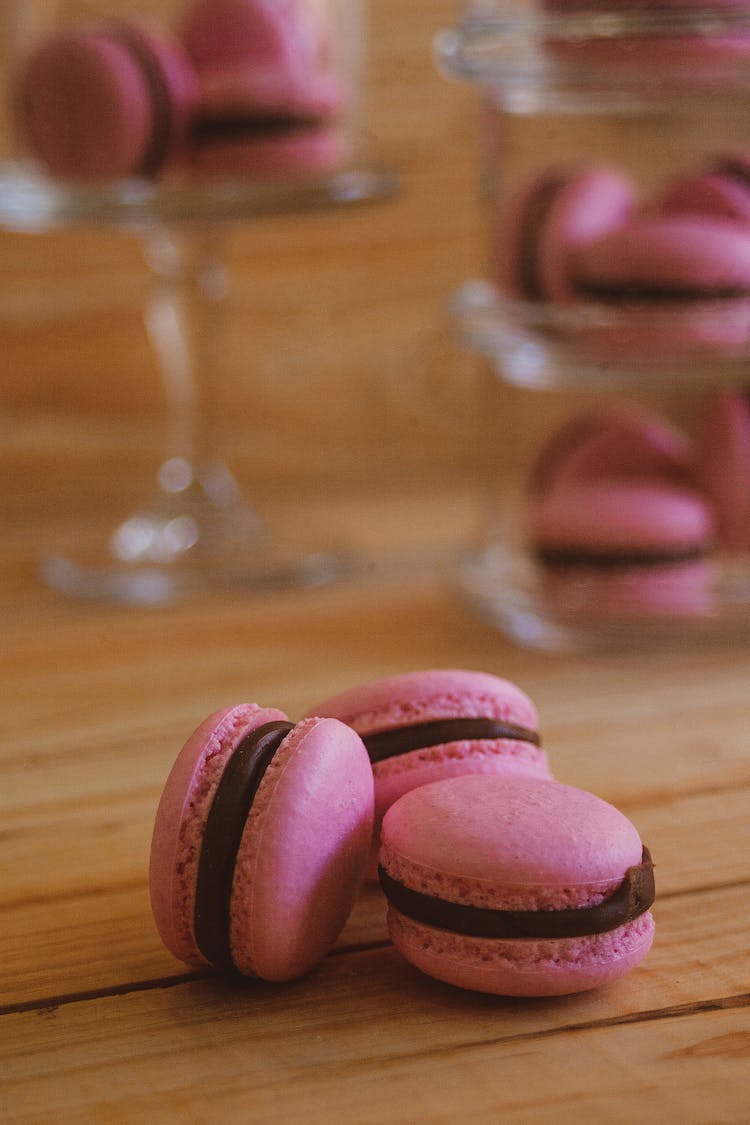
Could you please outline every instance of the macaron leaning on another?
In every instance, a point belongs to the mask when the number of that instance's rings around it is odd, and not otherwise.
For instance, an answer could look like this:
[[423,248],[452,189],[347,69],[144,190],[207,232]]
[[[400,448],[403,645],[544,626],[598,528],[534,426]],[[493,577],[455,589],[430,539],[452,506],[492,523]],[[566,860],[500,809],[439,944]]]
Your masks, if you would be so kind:
[[508,680],[486,673],[467,670],[436,669],[391,676],[354,687],[315,705],[314,714],[337,717],[360,734],[372,763],[375,791],[375,830],[370,874],[374,876],[380,821],[392,802],[409,790],[435,780],[470,773],[486,775],[526,775],[545,779],[551,776],[546,754],[541,748],[536,707],[526,694]]
[[347,153],[346,116],[347,90],[336,69],[335,30],[329,10],[308,0],[199,0],[187,15],[182,38],[200,78],[200,97],[189,139],[193,169],[208,175],[269,177],[313,175],[330,171],[342,163]]
[[114,23],[62,32],[44,41],[30,56],[19,77],[16,101],[20,130],[49,171],[63,179],[96,181],[134,176],[153,177],[183,158],[189,118],[197,95],[197,84],[193,69],[181,45],[161,32],[143,24]]
[[502,995],[531,997],[565,995],[609,984],[636,966],[649,953],[655,926],[649,909],[654,897],[652,862],[633,824],[613,806],[591,794],[556,782],[533,779],[465,776],[436,782],[405,794],[389,810],[383,822],[380,861],[381,884],[389,901],[388,924],[393,942],[406,959],[427,975],[462,988]]
[[361,880],[372,840],[373,784],[369,759],[356,732],[335,720],[311,718],[294,725],[278,709],[242,704],[213,713],[193,733],[174,762],[157,811],[151,847],[150,882],[152,909],[159,934],[170,952],[187,963],[280,982],[300,977],[322,959],[344,926]]

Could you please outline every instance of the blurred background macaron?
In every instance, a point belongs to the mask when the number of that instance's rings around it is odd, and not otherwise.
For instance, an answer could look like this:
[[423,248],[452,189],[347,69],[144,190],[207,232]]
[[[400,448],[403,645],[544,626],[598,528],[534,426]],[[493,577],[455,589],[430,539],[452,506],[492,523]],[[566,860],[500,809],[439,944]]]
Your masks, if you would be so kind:
[[133,176],[154,177],[183,156],[189,121],[198,92],[193,68],[180,42],[154,28],[137,23],[113,23],[100,26],[63,31],[44,41],[30,56],[19,77],[16,101],[20,130],[35,155],[57,177],[74,180],[109,180]]

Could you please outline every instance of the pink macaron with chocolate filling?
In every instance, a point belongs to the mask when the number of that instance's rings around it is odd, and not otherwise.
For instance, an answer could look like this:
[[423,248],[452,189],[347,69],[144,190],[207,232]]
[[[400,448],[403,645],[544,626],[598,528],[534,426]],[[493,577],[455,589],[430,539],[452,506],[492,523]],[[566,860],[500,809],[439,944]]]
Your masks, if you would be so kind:
[[293,725],[281,711],[243,703],[212,714],[193,733],[178,756],[164,788],[156,818],[151,847],[150,886],[153,915],[163,943],[178,958],[190,964],[279,982],[300,977],[319,962],[335,941],[349,915],[370,848],[373,808],[373,781],[368,757],[356,732],[335,720],[311,718]]
[[108,180],[131,176],[154,177],[183,155],[189,117],[197,94],[196,76],[181,45],[152,28],[137,24],[114,23],[62,32],[45,41],[29,58],[19,78],[16,105],[20,128],[34,152],[56,177],[74,180]]
[[342,163],[346,153],[344,85],[333,67],[332,30],[320,10],[300,1],[279,5],[263,0],[200,0],[188,13],[182,36],[200,78],[200,95],[190,134],[191,163],[196,170],[211,176],[293,177],[326,173]]
[[634,184],[618,170],[602,166],[573,170],[553,167],[540,174],[513,199],[499,220],[494,238],[494,273],[502,289],[511,296],[527,300],[568,300],[574,295],[568,262],[573,250],[621,226],[633,213],[636,198]]
[[[314,714],[334,716],[352,727],[362,738],[372,764],[375,789],[375,823],[374,846],[376,854],[380,821],[391,804],[405,792],[434,780],[470,773],[486,775],[526,775],[545,779],[551,776],[546,754],[541,748],[537,710],[527,695],[511,681],[483,672],[451,669],[433,669],[387,677],[351,688],[316,705]],[[370,874],[375,874],[374,854]]]
[[615,807],[592,794],[557,782],[532,779],[466,776],[437,782],[409,792],[391,807],[383,821],[379,876],[388,902],[388,927],[395,946],[410,963],[431,977],[462,988],[494,994],[525,997],[565,995],[607,985],[635,967],[648,953],[655,933],[651,908],[654,898],[653,864],[633,824]]

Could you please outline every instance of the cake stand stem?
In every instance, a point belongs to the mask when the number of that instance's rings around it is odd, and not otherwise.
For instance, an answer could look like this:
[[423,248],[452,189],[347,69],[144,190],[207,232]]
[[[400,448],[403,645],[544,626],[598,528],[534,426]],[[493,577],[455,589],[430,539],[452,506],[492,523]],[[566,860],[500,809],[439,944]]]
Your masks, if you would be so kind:
[[220,251],[220,232],[215,225],[188,223],[149,228],[142,236],[145,258],[152,275],[152,288],[143,314],[166,398],[165,455],[157,469],[154,489],[145,504],[117,525],[101,546],[84,558],[81,552],[56,555],[44,561],[41,575],[52,585],[76,596],[104,597],[131,603],[162,604],[189,593],[223,587],[246,587],[319,585],[341,574],[344,563],[329,550],[311,550],[270,541],[255,511],[246,500],[221,455],[217,399],[222,370],[223,335],[222,324],[228,278]]

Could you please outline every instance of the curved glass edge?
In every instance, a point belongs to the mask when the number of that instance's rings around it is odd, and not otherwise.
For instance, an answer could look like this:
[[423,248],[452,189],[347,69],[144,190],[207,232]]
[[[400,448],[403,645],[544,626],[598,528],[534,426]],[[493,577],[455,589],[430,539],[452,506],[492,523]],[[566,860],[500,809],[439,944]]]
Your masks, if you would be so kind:
[[0,166],[0,227],[19,232],[45,232],[78,225],[102,225],[125,228],[187,222],[230,222],[254,217],[305,212],[386,200],[398,192],[398,177],[391,169],[375,166],[347,168],[319,181],[253,181],[247,180],[157,183],[134,179],[108,185],[94,186],[58,183],[39,173],[34,165],[10,162]]
[[[558,49],[574,49],[584,43],[600,47],[636,39],[656,44],[667,39],[696,39],[720,44],[732,36],[750,36],[750,10],[679,7],[620,10],[604,9],[557,12],[509,12],[504,0],[491,0],[470,11],[458,25],[440,30],[432,41],[435,64],[445,77],[478,82],[543,83],[574,74],[576,83],[583,86],[611,82],[611,55],[597,63],[595,54],[584,61],[577,54],[572,65],[566,65]],[[705,83],[731,84],[750,79],[750,65],[746,54],[721,53],[719,59],[708,58],[698,74]],[[644,72],[635,59],[633,66],[623,68],[623,76],[632,70],[651,80],[665,81],[664,59],[660,73]],[[674,76],[689,83],[696,78],[696,71],[676,64]]]
[[[633,355],[622,354],[622,340],[631,332],[631,312],[618,312],[594,303],[564,307],[505,300],[490,281],[476,279],[465,282],[450,297],[446,307],[461,346],[490,360],[501,380],[512,385],[531,390],[586,390],[630,388],[673,389],[712,387],[723,384],[747,383],[750,366],[750,337],[745,346],[724,354],[705,344],[679,354],[657,352],[647,346]],[[657,341],[665,330],[676,339],[673,314],[657,309],[656,318],[644,326]]]

